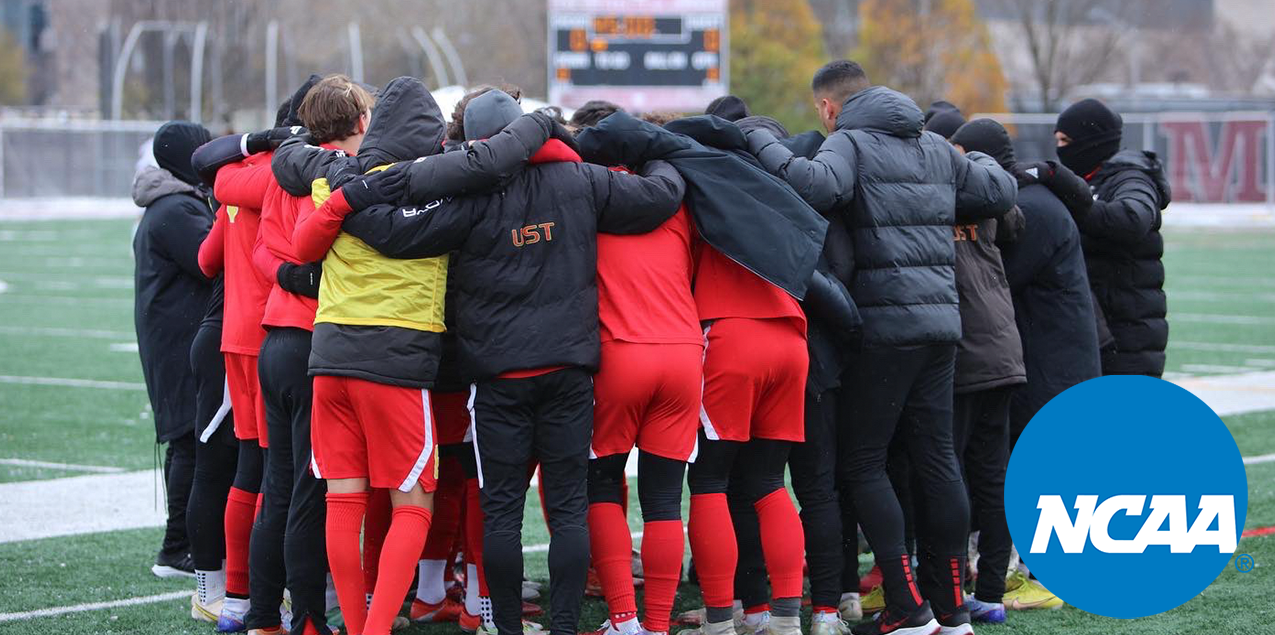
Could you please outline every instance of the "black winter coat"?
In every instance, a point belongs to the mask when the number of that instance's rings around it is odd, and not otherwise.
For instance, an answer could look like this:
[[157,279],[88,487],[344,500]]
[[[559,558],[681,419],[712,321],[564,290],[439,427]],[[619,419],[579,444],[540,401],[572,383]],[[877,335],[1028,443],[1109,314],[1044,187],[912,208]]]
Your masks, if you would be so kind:
[[703,115],[670,122],[666,129],[634,118],[619,111],[580,133],[577,139],[584,159],[603,165],[640,165],[649,160],[667,160],[686,181],[686,204],[700,237],[718,252],[798,299],[803,298],[821,251],[828,224],[786,184],[764,170],[747,151],[746,138],[735,124],[714,116]]
[[198,249],[214,221],[214,212],[192,185],[181,181],[165,170],[153,168],[140,173],[134,187],[134,202],[145,209],[133,239],[135,266],[135,325],[144,379],[155,419],[157,442],[166,442],[194,431],[196,414],[196,384],[190,361],[191,344],[207,311],[212,285],[203,275],[198,265]]
[[961,338],[952,229],[957,211],[970,218],[990,218],[1002,215],[1015,204],[1016,180],[980,152],[963,156],[938,135],[922,131],[922,112],[911,99],[886,87],[872,87],[848,98],[837,121],[839,129],[828,137],[813,160],[798,157],[763,130],[749,132],[749,146],[766,169],[783,178],[819,212],[843,215],[853,237],[855,269],[850,290],[864,320],[864,346],[902,346],[955,342]]
[[[685,186],[675,170],[664,162],[648,162],[640,176],[585,163],[561,161],[534,165],[513,177],[502,190],[490,195],[444,199],[409,207],[379,205],[347,216],[342,229],[389,256],[399,258],[432,257],[455,251],[449,266],[455,308],[457,341],[461,366],[469,380],[486,381],[504,372],[559,366],[577,366],[595,372],[601,360],[596,279],[596,232],[628,234],[650,232],[673,215],[681,204]],[[565,153],[567,147],[556,140],[549,142]]]
[[1124,150],[1105,162],[1090,180],[1096,199],[1091,210],[1076,219],[1081,234],[1090,283],[1114,339],[1114,345],[1103,350],[1103,374],[1139,374],[1159,377],[1163,374],[1168,337],[1167,302],[1163,289],[1165,274],[1162,260],[1164,246],[1161,234],[1162,212],[1171,201],[1171,191],[1162,167],[1153,152]]
[[962,394],[1021,384],[1026,381],[1021,342],[1015,320],[1015,313],[998,242],[1005,239],[1004,234],[1010,234],[1010,241],[1021,228],[1023,214],[1016,207],[1000,219],[984,219],[965,224],[958,214],[958,225],[954,227],[956,262],[955,268],[960,307],[962,336],[957,345],[954,393]]
[[1095,318],[1080,236],[1071,215],[1061,201],[1043,185],[1035,184],[1021,188],[1017,203],[1025,217],[1025,225],[1015,241],[1002,246],[1001,252],[1013,300],[1015,317],[1022,343],[1027,383],[1013,395],[1010,420],[1019,431],[1052,398],[1074,385],[1101,375]]

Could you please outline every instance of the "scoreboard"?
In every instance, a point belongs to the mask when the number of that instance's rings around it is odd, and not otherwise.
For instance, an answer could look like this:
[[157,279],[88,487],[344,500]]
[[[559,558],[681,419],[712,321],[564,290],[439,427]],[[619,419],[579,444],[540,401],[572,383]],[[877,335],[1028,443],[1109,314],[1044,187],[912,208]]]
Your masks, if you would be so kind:
[[591,99],[606,99],[636,112],[653,111],[701,112],[711,100],[728,92],[728,37],[727,0],[548,0],[548,96],[550,103],[576,109]]

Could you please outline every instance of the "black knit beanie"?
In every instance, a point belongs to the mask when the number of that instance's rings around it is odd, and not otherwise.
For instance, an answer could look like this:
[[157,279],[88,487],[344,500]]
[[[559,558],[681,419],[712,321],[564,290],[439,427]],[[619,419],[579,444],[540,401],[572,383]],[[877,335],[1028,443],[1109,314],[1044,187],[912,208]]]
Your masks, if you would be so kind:
[[712,101],[705,110],[705,114],[714,115],[730,121],[735,121],[751,115],[746,103],[739,97],[732,95],[726,95],[717,98]]
[[1072,140],[1067,146],[1056,148],[1060,162],[1077,174],[1083,176],[1090,174],[1119,151],[1122,137],[1123,123],[1121,116],[1096,99],[1085,99],[1071,105],[1059,115],[1055,130],[1064,134]]
[[950,138],[951,144],[960,145],[965,151],[977,151],[987,154],[997,161],[1006,170],[1011,170],[1015,162],[1015,154],[1011,139],[1006,129],[997,121],[986,118],[980,118],[969,122],[960,127]]

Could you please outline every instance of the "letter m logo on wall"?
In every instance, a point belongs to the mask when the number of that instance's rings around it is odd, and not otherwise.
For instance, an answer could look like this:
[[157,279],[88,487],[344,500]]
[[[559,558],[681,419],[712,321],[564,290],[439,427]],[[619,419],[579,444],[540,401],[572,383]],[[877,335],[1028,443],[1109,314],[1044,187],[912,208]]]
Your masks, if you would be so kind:
[[[1220,202],[1263,202],[1267,200],[1261,181],[1266,170],[1266,161],[1274,160],[1264,149],[1271,134],[1269,119],[1256,118],[1227,118],[1220,121],[1201,114],[1198,119],[1182,118],[1161,121],[1158,126],[1168,142],[1167,166],[1175,201]],[[1272,182],[1265,187],[1275,187]]]

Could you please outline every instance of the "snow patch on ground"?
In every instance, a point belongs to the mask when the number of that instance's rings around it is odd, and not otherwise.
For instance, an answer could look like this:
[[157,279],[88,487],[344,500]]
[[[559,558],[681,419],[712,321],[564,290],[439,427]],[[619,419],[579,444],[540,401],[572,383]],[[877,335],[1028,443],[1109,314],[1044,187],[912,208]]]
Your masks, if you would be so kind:
[[1171,204],[1163,213],[1163,226],[1169,227],[1216,228],[1275,228],[1275,205],[1259,204],[1220,204],[1183,202]]

